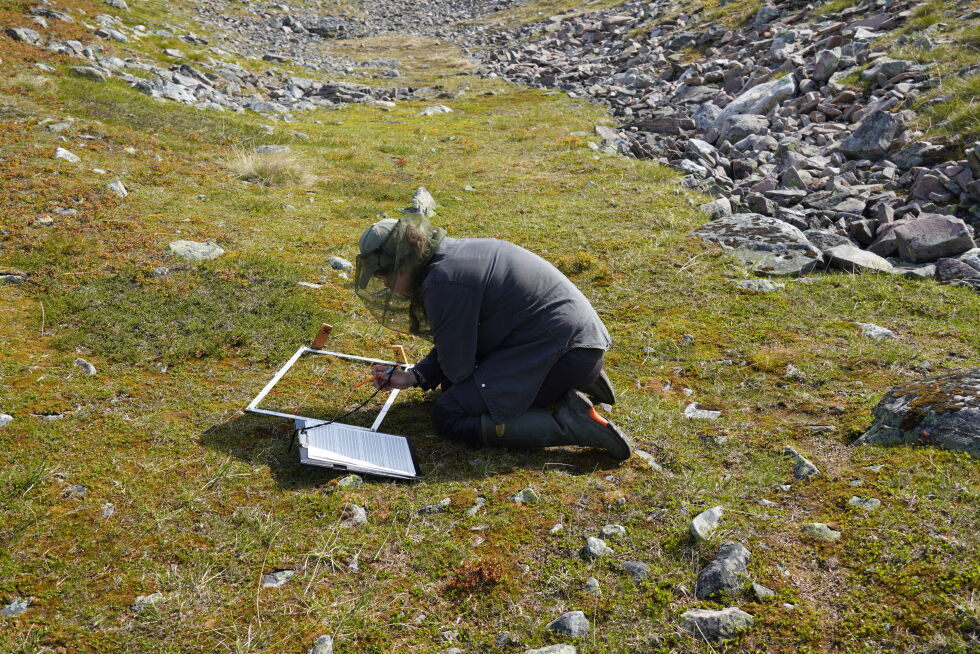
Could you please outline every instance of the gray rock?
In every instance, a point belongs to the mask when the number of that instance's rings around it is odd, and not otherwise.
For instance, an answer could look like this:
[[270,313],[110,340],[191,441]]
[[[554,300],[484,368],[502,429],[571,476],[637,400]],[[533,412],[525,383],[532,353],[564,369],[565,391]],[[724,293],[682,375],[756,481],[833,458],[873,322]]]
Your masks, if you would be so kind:
[[60,147],[57,147],[55,154],[55,158],[59,158],[69,162],[70,163],[79,163],[82,159],[76,155],[68,150]]
[[70,73],[75,76],[85,78],[97,82],[105,82],[107,78],[104,72],[92,66],[75,66],[70,68]]
[[947,282],[958,279],[963,280],[980,279],[980,272],[972,267],[962,260],[949,258],[940,258],[935,265],[935,278],[942,282]]
[[597,595],[601,593],[601,589],[599,581],[594,577],[589,577],[586,581],[583,587],[583,592],[590,594]]
[[713,219],[721,218],[732,215],[732,206],[730,201],[726,198],[718,198],[716,200],[703,204],[698,207],[701,211],[708,213]]
[[291,152],[290,146],[286,145],[261,145],[254,148],[254,152],[260,154],[285,154]]
[[336,484],[336,488],[356,488],[363,485],[364,481],[361,476],[354,474],[350,474],[338,480]]
[[309,651],[308,654],[333,654],[333,638],[329,635],[322,635],[317,637]]
[[798,89],[793,74],[785,76],[753,87],[742,93],[724,108],[718,119],[723,122],[728,118],[740,114],[747,114],[764,115],[773,107],[778,105],[795,94]]
[[431,116],[435,115],[448,113],[452,113],[453,111],[450,107],[443,105],[436,105],[427,107],[421,111],[418,115],[421,116]]
[[335,256],[331,256],[326,260],[328,265],[335,270],[346,272],[351,272],[353,269],[353,264],[347,260],[343,258]]
[[781,220],[755,213],[741,213],[707,223],[690,233],[709,242],[718,243],[724,250],[729,250],[746,265],[751,265],[756,273],[772,275],[799,275],[813,270],[822,259],[822,253],[810,243],[799,229]]
[[14,600],[5,606],[0,611],[0,617],[5,618],[10,618],[19,616],[26,612],[29,608],[31,604],[31,598],[22,598]]
[[347,527],[358,527],[368,523],[368,516],[366,510],[361,506],[354,504],[347,504],[342,511],[341,520],[341,525]]
[[741,289],[757,293],[763,293],[774,292],[785,288],[784,284],[762,279],[737,280],[736,285]]
[[836,233],[819,230],[805,230],[803,233],[810,243],[823,252],[825,252],[831,248],[840,245],[852,245],[853,243],[846,237]]
[[11,415],[7,414],[0,413],[0,428],[6,427],[8,425],[12,423],[14,419]]
[[650,577],[651,569],[649,565],[643,562],[637,561],[626,561],[619,564],[619,568],[632,578],[634,582],[639,583]]
[[736,593],[741,589],[748,575],[747,563],[750,557],[750,551],[740,543],[726,542],[721,545],[717,557],[699,574],[695,588],[695,596],[702,600],[713,598],[725,592]]
[[291,569],[285,569],[269,573],[263,574],[262,579],[263,587],[268,588],[277,588],[283,586],[291,578],[295,575],[295,571]]
[[512,501],[518,504],[535,504],[539,502],[541,498],[537,491],[530,487],[528,487],[523,489],[510,498]]
[[115,514],[115,507],[113,503],[105,503],[101,509],[101,516],[104,518],[108,518]]
[[733,143],[739,142],[749,136],[756,135],[764,135],[769,133],[769,121],[764,116],[743,114],[738,114],[721,118],[717,122],[718,128],[717,141],[720,143],[726,141]]
[[545,647],[526,651],[525,654],[577,654],[577,648],[569,644],[558,644],[554,645],[548,646]]
[[826,82],[836,71],[839,65],[841,58],[841,49],[836,47],[834,48],[820,51],[817,55],[813,71],[811,75],[812,79],[819,82]]
[[751,585],[753,593],[758,601],[766,601],[775,597],[775,591],[763,585],[753,581]]
[[141,595],[137,597],[133,605],[130,607],[134,612],[139,613],[154,605],[165,601],[165,596],[159,592],[155,592],[149,595]]
[[902,121],[895,115],[879,109],[863,119],[855,131],[840,143],[839,150],[850,157],[857,159],[880,159],[888,153],[896,139],[904,128]]
[[255,101],[245,105],[246,108],[256,113],[265,114],[284,114],[289,112],[289,109],[283,105],[279,103],[268,101]]
[[115,195],[120,198],[126,198],[129,193],[127,189],[123,183],[119,180],[116,180],[108,184],[106,188]]
[[980,457],[980,367],[941,376],[936,376],[909,382],[886,393],[873,412],[875,420],[870,429],[857,439],[856,444],[911,445],[929,445],[968,453],[974,457]]
[[122,11],[130,11],[126,0],[105,0],[106,4]]
[[708,540],[719,524],[724,511],[722,506],[716,506],[697,515],[690,523],[689,528],[691,534],[697,543],[703,542]]
[[42,39],[39,33],[32,29],[26,28],[7,28],[5,31],[8,36],[17,41],[21,41],[33,45],[42,45]]
[[895,333],[888,329],[871,323],[855,322],[861,329],[864,336],[879,340],[893,338],[895,337]]
[[213,242],[199,242],[183,240],[170,242],[167,247],[170,254],[176,257],[184,259],[188,261],[199,261],[216,259],[224,254],[224,250]]
[[62,493],[63,497],[68,498],[81,498],[87,495],[88,491],[87,487],[81,484],[76,484],[68,487]]
[[709,642],[716,643],[733,638],[753,624],[753,616],[735,607],[731,607],[720,611],[701,609],[691,609],[681,615],[681,625],[694,636]]
[[827,541],[835,541],[841,538],[841,532],[835,530],[823,523],[807,523],[802,530],[803,535],[816,539]]
[[609,524],[602,527],[599,533],[599,537],[603,539],[618,538],[624,536],[626,532],[625,528],[623,526],[616,524]]
[[863,272],[891,272],[893,267],[889,262],[879,255],[861,249],[851,244],[843,244],[829,248],[823,252],[830,266],[852,273]]
[[93,376],[97,374],[97,370],[94,365],[84,359],[79,357],[74,360],[74,365],[82,370],[85,374],[89,376]]
[[613,554],[613,550],[601,539],[594,537],[588,537],[585,545],[580,551],[580,556],[585,560],[593,560],[608,555]]
[[811,479],[820,475],[819,469],[811,462],[790,446],[785,446],[782,451],[783,455],[790,457],[793,462],[793,469],[794,477],[799,480],[804,480]]
[[424,506],[418,510],[418,514],[423,515],[433,514],[445,512],[451,504],[451,499],[447,497],[442,499],[441,501],[435,504]]
[[857,507],[869,512],[878,509],[881,505],[881,501],[876,498],[864,498],[856,496],[852,496],[848,501],[849,506]]
[[587,636],[590,630],[590,624],[583,611],[572,611],[564,614],[547,625],[547,630],[563,635],[575,638]]
[[693,402],[685,407],[684,414],[685,418],[692,419],[715,420],[721,417],[721,411],[700,409],[697,402]]
[[958,260],[962,261],[980,273],[980,248],[974,248],[958,256]]
[[903,260],[915,263],[931,262],[944,257],[953,257],[977,247],[963,220],[949,216],[937,214],[927,214],[916,220],[910,221],[895,227],[894,231],[897,239],[897,247],[899,255]]

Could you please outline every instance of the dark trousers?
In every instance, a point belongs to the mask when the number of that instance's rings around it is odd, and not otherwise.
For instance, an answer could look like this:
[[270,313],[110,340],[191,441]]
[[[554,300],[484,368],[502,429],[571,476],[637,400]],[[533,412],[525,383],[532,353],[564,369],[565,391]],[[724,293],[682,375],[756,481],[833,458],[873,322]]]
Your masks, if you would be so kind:
[[[481,445],[481,418],[488,410],[474,380],[470,377],[459,384],[443,385],[443,391],[433,407],[433,421],[439,435],[443,438]],[[552,367],[541,386],[531,406],[537,408],[546,407],[556,403],[570,390],[584,388],[597,378],[602,368],[604,353],[602,349],[576,348],[565,353]]]

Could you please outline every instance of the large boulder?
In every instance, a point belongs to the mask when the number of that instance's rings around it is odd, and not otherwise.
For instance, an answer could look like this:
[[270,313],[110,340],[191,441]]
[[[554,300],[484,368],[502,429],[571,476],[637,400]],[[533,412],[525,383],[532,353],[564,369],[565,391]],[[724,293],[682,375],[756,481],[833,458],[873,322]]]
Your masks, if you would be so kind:
[[839,150],[846,155],[855,159],[867,159],[874,160],[879,159],[887,154],[898,136],[904,128],[901,119],[895,115],[883,110],[878,110],[862,120],[856,130],[841,142]]
[[940,214],[927,214],[919,218],[895,227],[896,244],[899,256],[904,260],[914,263],[932,262],[940,258],[956,256],[976,247],[973,237],[963,220]]
[[741,213],[709,222],[690,233],[706,241],[719,244],[723,249],[731,251],[738,259],[760,274],[783,276],[804,274],[813,270],[823,260],[820,250],[811,244],[799,229],[778,219],[754,213]]
[[875,421],[869,430],[857,440],[857,444],[875,443],[885,445],[904,444],[929,445],[966,452],[975,457],[980,457],[980,367],[946,375],[917,380],[898,387],[886,393],[874,411]]

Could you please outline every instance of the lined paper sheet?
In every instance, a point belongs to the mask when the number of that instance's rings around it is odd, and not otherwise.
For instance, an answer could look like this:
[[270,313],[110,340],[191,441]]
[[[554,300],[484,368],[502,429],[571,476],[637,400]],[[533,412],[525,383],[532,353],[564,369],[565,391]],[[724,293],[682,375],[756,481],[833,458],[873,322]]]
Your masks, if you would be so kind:
[[336,423],[307,428],[301,433],[302,457],[304,463],[316,465],[340,465],[354,471],[390,476],[414,478],[419,475],[408,440],[404,437]]

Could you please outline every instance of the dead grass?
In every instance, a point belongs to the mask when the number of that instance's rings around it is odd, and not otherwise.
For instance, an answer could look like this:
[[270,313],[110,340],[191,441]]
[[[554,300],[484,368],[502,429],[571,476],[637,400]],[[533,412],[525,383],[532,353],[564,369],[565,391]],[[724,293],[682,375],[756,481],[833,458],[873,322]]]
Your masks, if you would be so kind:
[[310,172],[309,165],[290,153],[259,153],[239,150],[225,160],[224,164],[236,178],[270,187],[277,187],[289,185],[310,185],[317,181],[316,176]]

